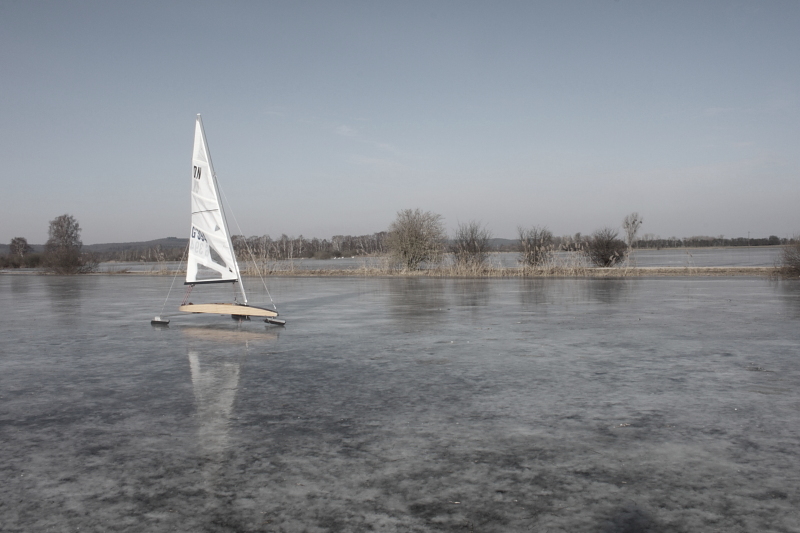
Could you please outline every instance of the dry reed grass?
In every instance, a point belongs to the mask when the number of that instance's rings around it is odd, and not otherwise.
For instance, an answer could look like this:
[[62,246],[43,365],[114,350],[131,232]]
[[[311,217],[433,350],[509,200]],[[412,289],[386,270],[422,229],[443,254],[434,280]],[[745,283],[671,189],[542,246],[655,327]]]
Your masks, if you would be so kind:
[[486,278],[621,278],[644,277],[713,277],[736,276],[773,276],[776,270],[772,267],[629,267],[625,268],[613,267],[588,267],[580,269],[558,268],[525,269],[514,267],[486,267],[479,269],[460,269],[452,267],[437,267],[423,270],[411,270],[372,268],[333,270],[325,269],[313,270],[277,271],[271,274],[272,277],[415,277],[467,279]]
[[776,261],[776,276],[788,279],[800,277],[800,240],[796,235],[794,244],[788,244],[783,247],[780,259]]
[[[403,268],[387,256],[367,257],[362,259],[360,267],[347,269],[312,269],[302,268],[302,262],[288,262],[266,261],[256,266],[251,264],[242,270],[243,277],[356,277],[420,277],[443,278],[612,278],[647,277],[722,276],[775,276],[780,270],[773,267],[696,267],[692,261],[681,267],[638,267],[632,259],[627,259],[615,267],[596,267],[591,265],[585,253],[579,252],[560,256],[552,255],[542,264],[533,266],[522,263],[518,266],[503,266],[492,256],[484,264],[460,264],[453,262],[412,270]],[[173,276],[185,273],[185,269],[178,270],[159,268],[145,272],[116,271],[109,274],[156,275]]]
[[121,267],[111,267],[101,273],[112,275],[118,275],[127,274],[131,272],[129,268]]

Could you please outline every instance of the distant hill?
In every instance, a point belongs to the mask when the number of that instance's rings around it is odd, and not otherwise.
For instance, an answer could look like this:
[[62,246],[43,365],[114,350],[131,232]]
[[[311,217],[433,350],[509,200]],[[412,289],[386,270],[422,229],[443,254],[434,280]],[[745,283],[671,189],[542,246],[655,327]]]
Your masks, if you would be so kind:
[[[83,246],[83,251],[93,253],[98,261],[116,260],[131,261],[180,260],[188,244],[188,238],[168,237],[149,241],[93,244]],[[46,247],[42,244],[32,244],[33,253],[42,253]],[[0,244],[0,255],[6,255],[10,252],[8,244]]]
[[[9,254],[10,250],[9,244],[0,244],[0,255],[5,255]],[[40,253],[44,251],[44,245],[31,244],[32,249],[33,247],[33,252]]]
[[164,249],[170,249],[177,248],[184,249],[188,243],[188,238],[169,237],[148,241],[135,242],[113,243],[109,243],[86,245],[83,246],[83,250],[97,253],[116,252],[130,250],[142,250],[159,246]]
[[[82,246],[84,251],[99,253],[129,250],[142,250],[159,246],[164,249],[178,248],[182,249],[186,247],[188,243],[188,238],[169,237],[148,241],[113,243],[106,243],[87,245]],[[33,252],[44,252],[44,244],[32,244]],[[9,248],[8,244],[0,244],[0,254],[9,254]]]

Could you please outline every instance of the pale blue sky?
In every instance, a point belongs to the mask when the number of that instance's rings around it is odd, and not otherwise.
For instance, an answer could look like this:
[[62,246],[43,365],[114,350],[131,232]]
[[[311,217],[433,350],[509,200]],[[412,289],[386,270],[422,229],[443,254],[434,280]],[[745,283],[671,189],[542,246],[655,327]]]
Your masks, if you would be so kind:
[[630,1],[536,2],[45,2],[0,0],[0,159],[2,171],[0,243],[20,235],[35,243],[45,242],[48,221],[65,212],[80,220],[85,244],[186,236],[189,225],[190,156],[195,114],[201,112],[218,177],[244,234],[324,236],[384,231],[399,209],[420,207],[443,215],[450,230],[460,221],[481,220],[499,237],[513,237],[517,225],[546,225],[557,234],[587,233],[606,225],[616,226],[632,210],[643,214],[642,232],[662,235],[790,236],[800,230],[800,30],[800,2],[634,2]]

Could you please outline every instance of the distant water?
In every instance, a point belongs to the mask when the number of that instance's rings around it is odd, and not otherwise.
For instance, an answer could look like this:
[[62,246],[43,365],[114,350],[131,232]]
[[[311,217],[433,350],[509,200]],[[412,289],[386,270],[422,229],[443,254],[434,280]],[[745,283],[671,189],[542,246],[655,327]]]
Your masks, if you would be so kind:
[[638,250],[634,252],[632,261],[639,266],[672,267],[692,266],[697,267],[773,267],[781,254],[781,247],[735,247],[733,248],[691,248],[676,250]]
[[[733,248],[709,248],[687,249],[636,250],[632,257],[632,264],[644,267],[744,267],[748,266],[759,267],[772,267],[780,255],[780,247],[735,247]],[[277,261],[273,263],[277,270],[340,270],[357,269],[382,265],[381,258],[365,257],[353,257],[324,260],[302,259],[290,261]],[[119,271],[146,272],[178,268],[179,262],[151,263],[125,262],[127,263],[104,263],[100,266],[101,271]],[[519,266],[519,253],[491,253],[488,264],[509,268]],[[559,256],[565,259],[570,255],[560,251]]]
[[[796,531],[800,503],[800,282],[749,278],[569,279],[272,278],[268,287],[288,325],[281,329],[256,321],[239,324],[224,316],[174,316],[168,328],[153,328],[148,320],[160,312],[172,280],[162,276],[1,276],[0,281],[0,527],[1,531],[403,531],[589,531],[713,532]],[[230,286],[196,288],[189,298],[197,302],[232,298]],[[165,305],[171,313],[182,299],[184,287],[177,283]],[[253,301],[270,301],[251,283]]]

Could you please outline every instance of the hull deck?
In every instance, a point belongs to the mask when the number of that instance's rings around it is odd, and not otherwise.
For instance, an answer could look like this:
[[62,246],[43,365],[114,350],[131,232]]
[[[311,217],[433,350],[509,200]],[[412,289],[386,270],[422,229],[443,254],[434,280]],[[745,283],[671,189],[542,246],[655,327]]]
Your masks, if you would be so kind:
[[275,317],[279,314],[273,310],[247,305],[243,305],[231,303],[212,303],[208,304],[189,304],[180,306],[179,311],[191,313],[202,313],[228,315],[269,317]]

